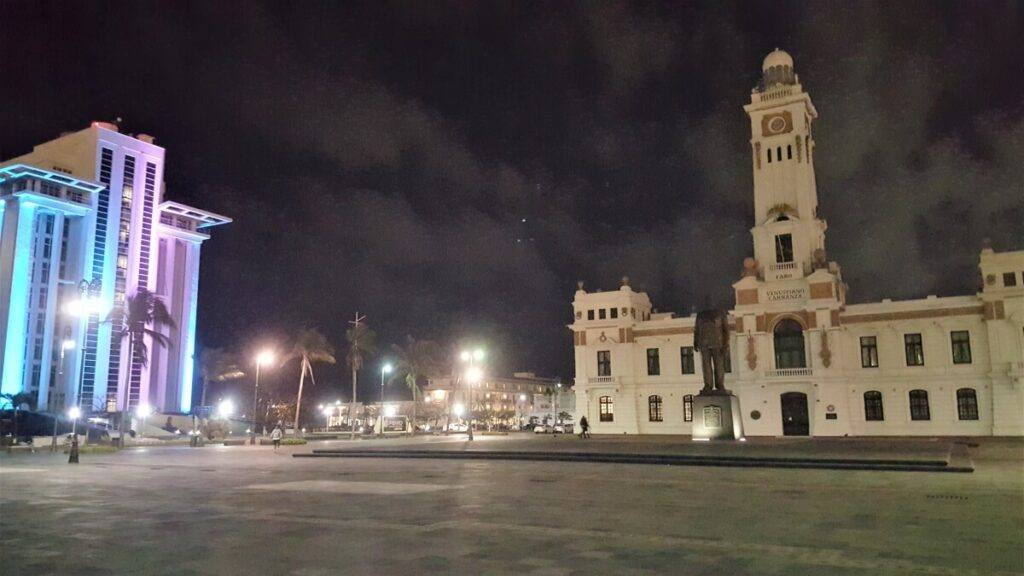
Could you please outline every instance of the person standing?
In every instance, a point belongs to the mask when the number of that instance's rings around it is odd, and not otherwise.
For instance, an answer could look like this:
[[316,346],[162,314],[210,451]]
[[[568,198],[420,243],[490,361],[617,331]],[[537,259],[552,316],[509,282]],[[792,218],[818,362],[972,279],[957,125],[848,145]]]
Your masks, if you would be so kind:
[[280,426],[278,424],[273,430],[271,434],[271,438],[275,451],[279,448],[283,436],[283,432]]
[[580,421],[581,433],[581,439],[589,438],[589,424],[588,420],[586,416],[582,416]]

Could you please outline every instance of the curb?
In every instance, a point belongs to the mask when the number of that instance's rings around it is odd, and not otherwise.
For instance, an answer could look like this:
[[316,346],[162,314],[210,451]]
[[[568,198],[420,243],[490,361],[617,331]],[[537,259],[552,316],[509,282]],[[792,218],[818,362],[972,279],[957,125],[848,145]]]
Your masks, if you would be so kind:
[[973,473],[973,467],[963,463],[953,466],[942,460],[880,460],[783,458],[757,458],[726,456],[705,456],[638,454],[602,454],[573,452],[557,453],[545,452],[481,451],[406,450],[315,450],[310,453],[292,454],[298,458],[382,458],[527,461],[632,464],[686,466],[810,469],[965,473]]

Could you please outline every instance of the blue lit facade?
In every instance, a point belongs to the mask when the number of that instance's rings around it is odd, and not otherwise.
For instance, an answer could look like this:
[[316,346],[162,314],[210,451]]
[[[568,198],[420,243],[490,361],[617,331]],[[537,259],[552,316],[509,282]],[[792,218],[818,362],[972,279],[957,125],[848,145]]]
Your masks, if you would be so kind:
[[[165,149],[155,145],[152,137],[121,134],[113,124],[97,123],[38,146],[30,153],[0,164],[0,301],[1,391],[36,393],[39,410],[61,410],[74,403],[91,412],[124,410],[146,402],[163,412],[189,412],[193,373],[200,248],[209,227],[230,222],[228,218],[162,199]],[[161,297],[176,321],[176,328],[162,328],[172,344],[164,348],[147,341],[150,361],[129,357],[129,348],[119,331],[126,299],[143,287]],[[81,302],[90,303],[83,312]]]

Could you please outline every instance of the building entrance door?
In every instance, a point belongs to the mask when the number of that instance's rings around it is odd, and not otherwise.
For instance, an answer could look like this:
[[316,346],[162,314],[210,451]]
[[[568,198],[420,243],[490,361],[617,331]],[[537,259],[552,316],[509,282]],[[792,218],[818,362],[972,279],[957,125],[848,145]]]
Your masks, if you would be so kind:
[[798,392],[788,392],[781,394],[781,405],[783,428],[783,434],[786,436],[809,436],[809,420],[807,398],[806,394]]

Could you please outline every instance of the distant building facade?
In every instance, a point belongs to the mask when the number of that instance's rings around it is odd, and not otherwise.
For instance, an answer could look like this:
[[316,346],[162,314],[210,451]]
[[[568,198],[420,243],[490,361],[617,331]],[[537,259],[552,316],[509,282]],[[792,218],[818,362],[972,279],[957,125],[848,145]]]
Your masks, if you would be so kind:
[[[114,411],[147,403],[162,412],[188,412],[191,406],[200,248],[210,227],[231,222],[225,217],[164,199],[164,151],[150,136],[121,134],[114,124],[96,122],[87,128],[36,146],[31,153],[0,163],[0,305],[1,391],[35,393],[39,410],[59,411],[76,404],[88,412]],[[167,306],[177,327],[160,329],[171,343],[167,346],[155,345],[147,335],[148,362],[129,357],[128,342],[120,335],[125,301],[143,287],[159,296]]]
[[[733,331],[726,383],[740,398],[747,435],[1014,435],[1024,435],[1024,251],[997,253],[986,247],[980,254],[981,292],[974,295],[849,305],[839,264],[826,260],[824,219],[819,219],[811,125],[817,114],[809,95],[803,91],[789,55],[778,50],[765,57],[762,80],[744,109],[750,117],[755,216],[752,230],[755,257],[746,259],[741,279],[734,284],[735,306],[730,312]],[[693,348],[694,316],[679,318],[670,313],[654,313],[647,294],[634,291],[625,279],[619,291],[586,292],[581,285],[574,298],[575,385],[577,416],[586,415],[595,433],[690,434],[693,419],[692,398],[702,387],[700,355]]]
[[[533,417],[542,418],[552,416],[553,398],[563,399],[567,403],[572,401],[567,393],[569,387],[563,387],[558,379],[538,377],[533,372],[517,372],[511,377],[485,377],[481,382],[470,384],[456,377],[430,378],[423,392],[424,403],[434,407],[433,411],[444,415],[446,419],[453,416],[452,410],[456,405],[471,406],[476,419],[490,421],[495,424],[524,424]],[[572,406],[559,406],[559,411],[572,412]]]

